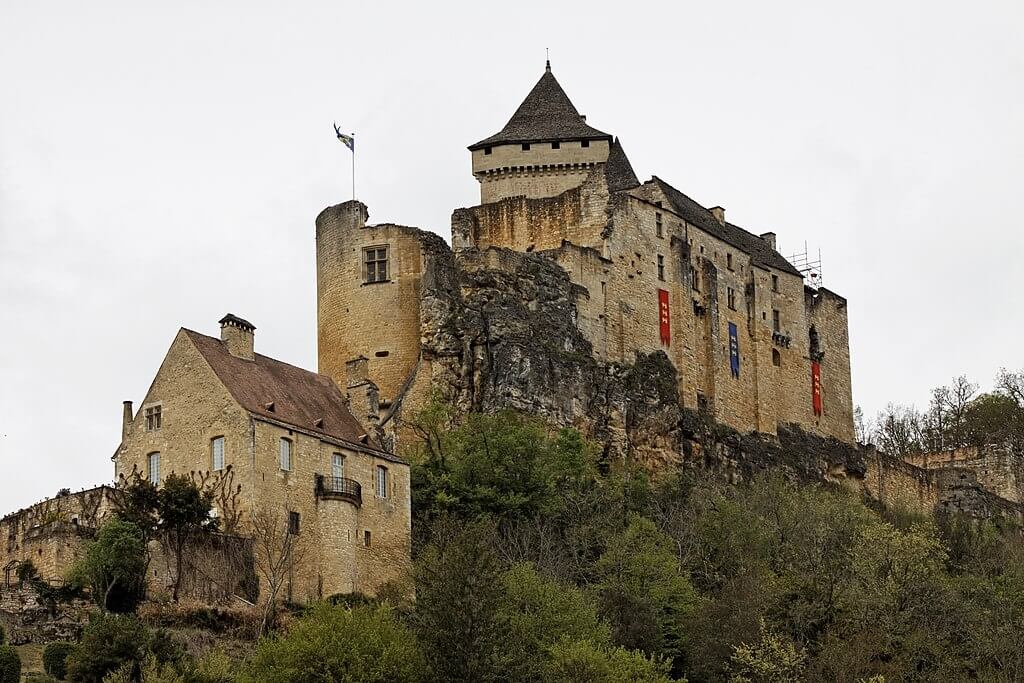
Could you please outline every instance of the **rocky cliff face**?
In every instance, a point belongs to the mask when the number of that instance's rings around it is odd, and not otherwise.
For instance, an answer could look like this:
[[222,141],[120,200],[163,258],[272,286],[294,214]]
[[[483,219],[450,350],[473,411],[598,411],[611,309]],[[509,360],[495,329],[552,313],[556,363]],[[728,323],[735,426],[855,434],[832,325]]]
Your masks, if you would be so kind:
[[863,476],[863,458],[857,449],[837,441],[817,438],[795,428],[781,430],[779,441],[758,435],[741,435],[714,424],[679,402],[675,369],[664,352],[637,356],[632,364],[600,363],[593,357],[591,346],[576,327],[577,301],[588,292],[570,281],[565,271],[547,255],[490,248],[433,253],[421,300],[422,352],[430,367],[433,387],[461,411],[492,411],[508,407],[536,415],[557,426],[572,426],[602,445],[606,462],[633,461],[657,472],[676,471],[682,467],[700,467],[719,470],[732,481],[747,479],[763,469],[780,468],[800,478],[818,480]]

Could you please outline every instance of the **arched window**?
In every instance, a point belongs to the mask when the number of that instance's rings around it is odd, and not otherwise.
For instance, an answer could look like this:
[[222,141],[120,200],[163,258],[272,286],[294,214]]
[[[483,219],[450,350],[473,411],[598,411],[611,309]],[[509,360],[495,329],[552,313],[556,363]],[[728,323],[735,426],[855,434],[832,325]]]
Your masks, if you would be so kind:
[[160,463],[161,457],[159,452],[149,453],[148,459],[149,481],[154,485],[159,485],[160,481]]
[[279,464],[282,471],[292,471],[292,441],[282,437],[280,440],[280,455]]
[[781,356],[780,352],[776,349],[772,349],[772,361],[774,366],[779,367],[781,366]]

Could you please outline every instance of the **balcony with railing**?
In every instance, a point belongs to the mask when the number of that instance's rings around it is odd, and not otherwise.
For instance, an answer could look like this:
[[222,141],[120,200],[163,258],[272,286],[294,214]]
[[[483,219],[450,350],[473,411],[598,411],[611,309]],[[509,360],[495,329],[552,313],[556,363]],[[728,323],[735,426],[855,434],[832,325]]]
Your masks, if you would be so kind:
[[328,476],[316,474],[316,494],[319,498],[327,500],[347,500],[358,507],[362,505],[361,486],[357,481],[348,478]]

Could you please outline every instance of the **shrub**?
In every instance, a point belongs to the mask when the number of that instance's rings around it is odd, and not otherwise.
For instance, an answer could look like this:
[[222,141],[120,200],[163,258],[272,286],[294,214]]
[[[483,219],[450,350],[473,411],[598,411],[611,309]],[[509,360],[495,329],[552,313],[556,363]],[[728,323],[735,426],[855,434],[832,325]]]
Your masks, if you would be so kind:
[[99,614],[94,616],[84,629],[80,643],[67,658],[67,680],[78,683],[100,683],[105,676],[126,664],[136,671],[146,656],[150,645],[150,634],[143,624],[135,617],[125,615]]
[[413,635],[394,618],[390,608],[361,606],[350,609],[327,605],[320,605],[310,610],[309,615],[297,621],[287,634],[280,638],[262,640],[241,681],[256,683],[297,683],[313,680],[343,680],[349,683],[411,683],[423,680],[424,664]]
[[48,643],[44,648],[42,656],[44,671],[55,679],[62,680],[66,679],[67,669],[67,659],[69,655],[75,648],[73,643],[61,641]]
[[16,650],[11,646],[4,645],[0,647],[0,683],[19,683],[21,676],[21,660]]

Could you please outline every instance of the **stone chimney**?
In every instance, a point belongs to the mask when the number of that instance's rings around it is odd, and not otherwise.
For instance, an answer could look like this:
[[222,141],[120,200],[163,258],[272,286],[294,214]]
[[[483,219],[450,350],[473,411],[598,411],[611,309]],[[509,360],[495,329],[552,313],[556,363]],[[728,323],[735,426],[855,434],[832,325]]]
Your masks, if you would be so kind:
[[346,393],[351,411],[368,435],[378,438],[380,415],[378,387],[368,378],[368,359],[363,356],[359,356],[346,362]]
[[722,206],[717,206],[709,209],[719,223],[723,225],[725,224],[725,210]]
[[760,235],[760,238],[764,241],[774,250],[776,249],[776,233],[772,232],[767,232]]
[[125,441],[130,434],[133,421],[133,403],[129,399],[123,402],[122,429],[122,442]]
[[221,326],[221,340],[225,345],[230,354],[238,358],[250,361],[254,360],[254,336],[255,326],[249,322],[228,312],[219,322]]

